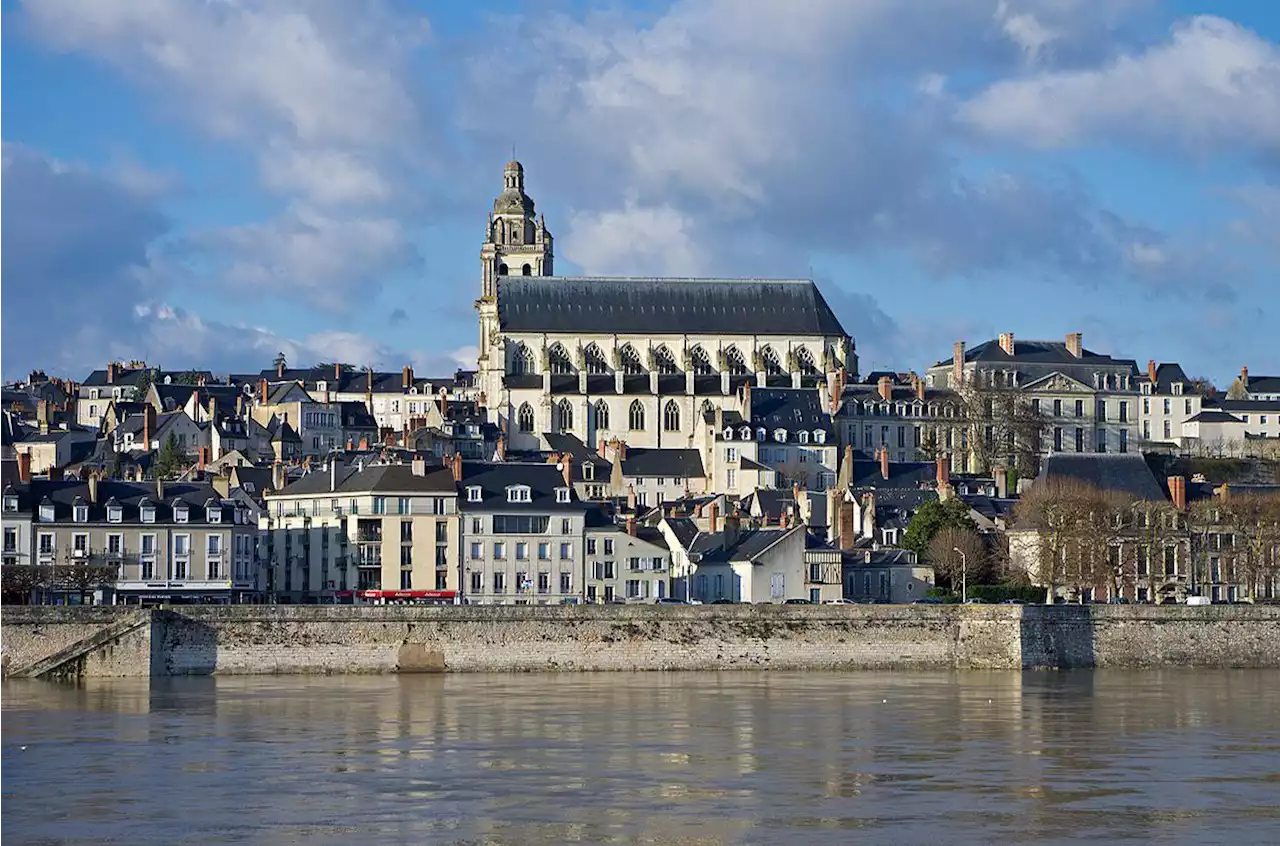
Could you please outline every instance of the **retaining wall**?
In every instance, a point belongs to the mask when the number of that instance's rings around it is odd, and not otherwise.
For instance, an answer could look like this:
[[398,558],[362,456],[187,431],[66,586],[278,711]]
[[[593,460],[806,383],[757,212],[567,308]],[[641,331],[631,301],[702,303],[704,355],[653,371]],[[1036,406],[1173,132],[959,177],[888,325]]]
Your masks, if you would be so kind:
[[[185,607],[150,612],[150,624],[83,657],[69,672],[85,675],[356,673],[478,671],[804,669],[808,670],[1203,666],[1208,667],[1280,667],[1280,608],[1256,606],[1162,607],[1132,606],[741,606],[505,606],[422,607],[262,606]],[[7,667],[27,666],[103,629],[126,612],[124,608],[6,608],[0,615],[0,639]]]

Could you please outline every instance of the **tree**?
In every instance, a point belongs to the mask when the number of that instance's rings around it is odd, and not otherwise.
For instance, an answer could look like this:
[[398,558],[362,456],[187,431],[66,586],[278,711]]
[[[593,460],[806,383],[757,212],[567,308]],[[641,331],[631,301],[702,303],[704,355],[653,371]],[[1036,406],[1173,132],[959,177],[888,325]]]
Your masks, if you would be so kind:
[[986,582],[987,570],[987,553],[982,539],[975,530],[946,525],[934,535],[926,550],[924,559],[933,566],[937,576],[946,578],[953,590],[957,589],[963,577],[967,583],[976,584]]
[[903,536],[902,547],[916,552],[920,557],[924,557],[931,541],[943,528],[952,528],[976,531],[976,525],[969,515],[969,506],[961,500],[953,497],[946,500],[931,500],[923,504],[915,513]]
[[171,380],[172,384],[187,385],[198,385],[202,375],[194,370],[188,370],[172,375]]
[[47,583],[49,569],[30,565],[10,565],[2,567],[2,584],[0,584],[0,594],[5,604],[29,604],[35,590]]
[[1058,586],[1066,587],[1078,579],[1068,579],[1068,558],[1077,540],[1077,527],[1093,489],[1088,485],[1073,479],[1051,479],[1038,482],[1023,494],[1015,509],[1015,526],[1020,530],[1033,533],[1031,556],[1032,579],[1044,585],[1047,592],[1047,601],[1053,602]]
[[161,479],[171,478],[176,475],[185,464],[185,458],[178,444],[176,436],[172,431],[160,449],[153,468],[154,476]]
[[981,384],[974,379],[965,383],[959,390],[962,406],[962,415],[968,435],[966,439],[968,453],[973,456],[975,473],[986,474],[999,467],[1004,467],[1023,477],[1034,478],[1037,473],[1048,425],[1048,418],[1035,408],[1028,397],[1016,388]]
[[146,366],[143,370],[138,380],[136,390],[134,397],[136,401],[144,401],[154,380],[155,372],[152,368]]
[[1218,507],[1224,527],[1233,535],[1235,578],[1244,582],[1247,596],[1255,599],[1258,585],[1273,580],[1277,573],[1277,549],[1280,545],[1280,496],[1268,493],[1231,491],[1229,487],[1219,499]]

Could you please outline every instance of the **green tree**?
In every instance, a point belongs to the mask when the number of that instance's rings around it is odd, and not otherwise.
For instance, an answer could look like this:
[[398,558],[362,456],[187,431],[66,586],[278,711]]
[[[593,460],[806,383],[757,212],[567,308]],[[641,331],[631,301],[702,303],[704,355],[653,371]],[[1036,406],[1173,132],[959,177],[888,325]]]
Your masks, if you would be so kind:
[[172,375],[172,384],[185,385],[198,385],[201,374],[194,370],[187,370],[182,372]]
[[976,525],[970,517],[968,505],[957,498],[952,497],[946,500],[928,501],[917,510],[903,536],[902,547],[915,551],[921,558],[925,557],[929,544],[943,528],[954,528],[976,532]]
[[138,380],[134,400],[140,402],[145,401],[148,392],[154,380],[155,371],[152,368],[148,367],[143,369],[142,373]]
[[155,477],[164,479],[174,477],[185,463],[185,457],[179,447],[175,433],[171,433],[160,449],[153,468]]

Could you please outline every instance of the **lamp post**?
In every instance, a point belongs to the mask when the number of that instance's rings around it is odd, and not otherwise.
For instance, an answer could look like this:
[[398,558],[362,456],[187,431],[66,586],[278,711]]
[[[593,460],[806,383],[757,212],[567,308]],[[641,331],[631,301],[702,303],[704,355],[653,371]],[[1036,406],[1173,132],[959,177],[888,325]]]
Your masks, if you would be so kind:
[[966,553],[957,547],[953,547],[953,551],[957,552],[961,556],[962,562],[962,604],[967,602],[967,558]]

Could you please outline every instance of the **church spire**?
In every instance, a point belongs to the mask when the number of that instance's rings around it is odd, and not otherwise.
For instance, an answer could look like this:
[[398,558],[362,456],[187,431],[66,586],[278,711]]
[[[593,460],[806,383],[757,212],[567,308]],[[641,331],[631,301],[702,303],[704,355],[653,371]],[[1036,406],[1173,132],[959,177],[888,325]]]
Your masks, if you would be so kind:
[[498,279],[506,275],[553,276],[553,239],[543,220],[536,214],[534,201],[525,193],[524,167],[513,158],[504,168],[503,190],[494,201],[492,211],[488,217],[485,242],[482,248],[482,299],[496,298]]

